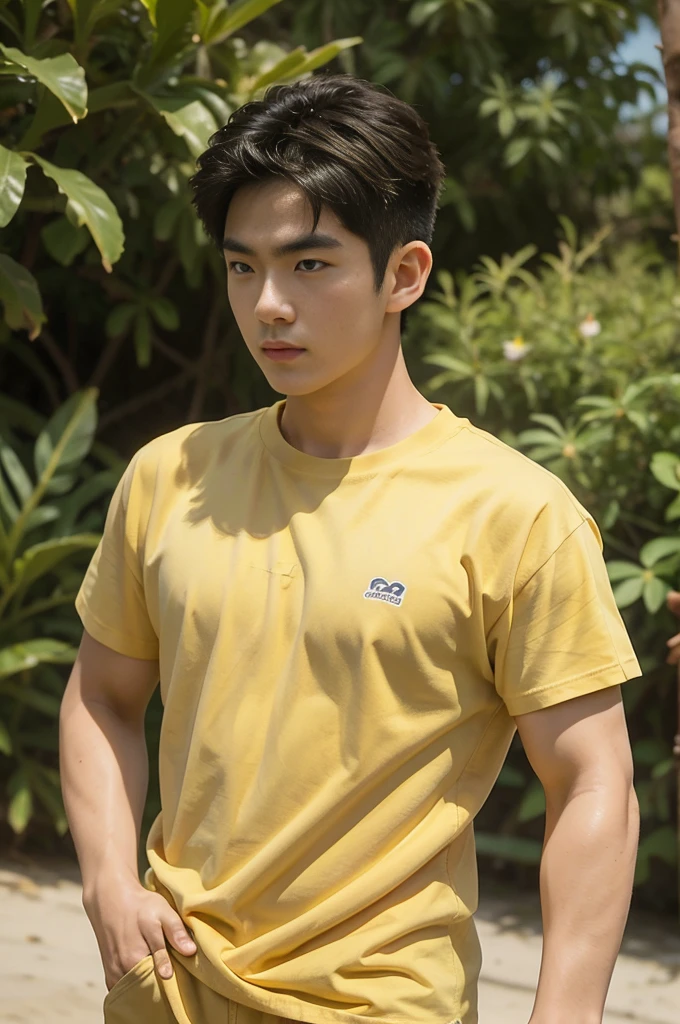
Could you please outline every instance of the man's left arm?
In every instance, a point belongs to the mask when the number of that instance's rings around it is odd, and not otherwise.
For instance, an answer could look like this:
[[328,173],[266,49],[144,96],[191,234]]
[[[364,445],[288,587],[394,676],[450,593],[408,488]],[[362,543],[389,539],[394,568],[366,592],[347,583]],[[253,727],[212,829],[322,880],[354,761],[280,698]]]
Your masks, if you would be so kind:
[[539,984],[530,1024],[601,1024],[606,997],[629,909],[638,840],[639,812],[633,785],[633,763],[619,686],[612,686],[516,717],[516,724],[529,761],[544,787],[546,798],[545,840],[540,870],[540,885],[544,938]]

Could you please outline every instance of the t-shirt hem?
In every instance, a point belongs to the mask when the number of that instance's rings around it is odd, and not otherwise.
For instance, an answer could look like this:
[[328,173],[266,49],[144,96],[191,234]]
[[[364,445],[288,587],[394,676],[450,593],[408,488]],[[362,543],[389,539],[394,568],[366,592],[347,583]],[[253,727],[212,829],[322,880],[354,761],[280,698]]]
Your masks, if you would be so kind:
[[97,641],[121,654],[145,660],[158,660],[158,644],[150,644],[120,633],[96,618],[89,608],[84,597],[77,595],[75,603],[76,610],[86,631]]
[[555,705],[575,697],[588,694],[620,684],[628,680],[639,677],[642,673],[636,658],[629,658],[622,662],[616,661],[600,667],[589,672],[560,682],[537,688],[521,696],[505,701],[510,716],[515,716]]

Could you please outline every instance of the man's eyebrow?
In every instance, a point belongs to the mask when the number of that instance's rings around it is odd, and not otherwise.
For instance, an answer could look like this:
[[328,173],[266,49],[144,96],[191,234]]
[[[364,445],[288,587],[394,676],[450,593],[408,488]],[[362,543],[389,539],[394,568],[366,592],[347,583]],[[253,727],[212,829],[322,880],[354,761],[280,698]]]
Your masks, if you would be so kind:
[[[300,237],[275,248],[271,250],[273,256],[278,257],[291,253],[307,250],[339,248],[343,246],[340,240],[330,235],[313,232]],[[229,251],[251,256],[257,255],[253,249],[234,237],[228,236],[223,239],[223,249]]]

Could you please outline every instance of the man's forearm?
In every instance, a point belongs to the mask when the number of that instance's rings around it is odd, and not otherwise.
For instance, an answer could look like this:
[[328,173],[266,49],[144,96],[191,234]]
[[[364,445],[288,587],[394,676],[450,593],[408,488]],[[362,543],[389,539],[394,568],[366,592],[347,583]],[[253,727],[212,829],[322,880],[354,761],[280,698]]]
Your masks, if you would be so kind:
[[81,870],[85,899],[102,874],[138,877],[138,847],[142,816],[148,784],[148,761],[143,724],[126,722],[104,703],[81,701],[78,696],[67,691],[62,707],[60,722],[60,759],[62,788],[66,811]]
[[540,870],[540,881],[544,936],[543,954],[538,989],[531,1024],[600,1024],[612,972],[619,950],[630,902],[638,838],[639,812],[634,791],[622,780],[614,786],[586,788],[576,792],[557,806],[548,799],[546,838]]

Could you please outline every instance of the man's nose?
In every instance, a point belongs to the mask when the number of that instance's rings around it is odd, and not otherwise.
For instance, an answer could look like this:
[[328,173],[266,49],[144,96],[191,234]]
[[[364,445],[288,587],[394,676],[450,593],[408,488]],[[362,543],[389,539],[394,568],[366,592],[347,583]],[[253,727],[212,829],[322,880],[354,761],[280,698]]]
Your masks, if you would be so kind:
[[282,291],[271,278],[266,278],[264,282],[255,308],[255,312],[258,319],[265,322],[270,322],[280,319],[293,320],[293,311],[290,303],[285,297]]

